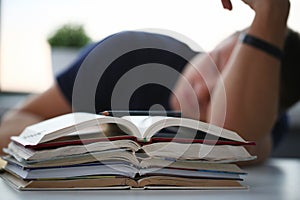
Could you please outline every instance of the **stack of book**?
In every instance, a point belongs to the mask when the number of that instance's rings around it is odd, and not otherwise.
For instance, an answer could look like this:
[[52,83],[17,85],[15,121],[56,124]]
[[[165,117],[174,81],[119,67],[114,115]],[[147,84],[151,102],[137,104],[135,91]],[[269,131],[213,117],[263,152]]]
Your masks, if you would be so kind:
[[7,162],[0,176],[10,184],[20,190],[51,190],[62,189],[66,190],[79,189],[130,189],[134,188],[155,189],[240,189],[245,187],[242,183],[246,173],[233,163],[255,159],[255,156],[250,155],[244,147],[246,145],[254,145],[254,143],[243,140],[237,133],[195,120],[175,117],[153,116],[134,116],[114,117],[85,113],[72,113],[41,122],[28,127],[18,137],[12,137],[9,146],[4,150],[8,155],[2,158]]

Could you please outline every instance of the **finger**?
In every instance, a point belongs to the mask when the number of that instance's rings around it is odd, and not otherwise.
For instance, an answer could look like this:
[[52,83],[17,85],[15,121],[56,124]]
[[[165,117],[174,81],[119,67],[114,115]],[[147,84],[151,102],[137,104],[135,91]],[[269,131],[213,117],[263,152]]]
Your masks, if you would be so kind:
[[213,89],[215,87],[216,81],[217,80],[211,80],[204,83],[205,82],[199,82],[194,85],[194,90],[199,102],[206,102],[210,101]]
[[224,8],[230,10],[232,10],[232,4],[230,0],[221,0],[223,7]]
[[209,106],[212,93],[213,88],[215,84],[216,83],[211,82],[210,83],[203,85],[205,84],[201,84],[195,85],[194,90],[196,94],[198,101],[198,105],[200,109],[200,114],[199,119],[202,121],[207,121],[207,114],[208,106]]

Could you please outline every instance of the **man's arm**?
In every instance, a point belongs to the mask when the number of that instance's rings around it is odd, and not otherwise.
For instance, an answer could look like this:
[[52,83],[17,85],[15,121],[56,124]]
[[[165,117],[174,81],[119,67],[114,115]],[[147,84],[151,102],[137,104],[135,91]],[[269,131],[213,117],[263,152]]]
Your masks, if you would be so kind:
[[19,135],[26,126],[42,121],[42,120],[52,118],[52,117],[71,112],[71,107],[64,97],[61,93],[57,85],[54,85],[46,91],[40,94],[33,96],[29,97],[24,104],[20,107],[7,112],[3,117],[1,122],[0,129],[0,154],[3,154],[2,149],[6,147],[10,140],[11,136]]
[[[253,154],[258,155],[258,161],[264,160],[269,154],[271,147],[271,138],[270,133],[278,112],[279,88],[280,66],[280,59],[275,58],[262,50],[239,42],[236,46],[222,74],[223,79],[220,79],[214,91],[209,110],[208,118],[211,123],[230,129],[237,131],[241,136],[247,140],[252,140],[257,142],[257,146],[249,149]],[[263,40],[281,49],[283,47],[286,30],[286,23],[289,10],[289,0],[253,0],[251,1],[245,1],[256,13],[252,24],[248,29],[247,33]],[[226,98],[219,98],[224,95]]]

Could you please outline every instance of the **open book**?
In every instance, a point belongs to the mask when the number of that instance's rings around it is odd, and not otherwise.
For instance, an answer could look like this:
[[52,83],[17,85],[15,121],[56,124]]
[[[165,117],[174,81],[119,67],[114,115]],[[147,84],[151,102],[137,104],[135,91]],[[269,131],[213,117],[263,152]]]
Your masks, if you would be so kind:
[[[12,137],[12,141],[16,142],[24,146],[29,146],[33,147],[43,143],[46,143],[65,136],[76,135],[82,135],[81,140],[87,139],[94,134],[87,134],[89,133],[102,132],[108,138],[112,138],[116,136],[122,136],[127,135],[129,140],[131,135],[141,142],[151,142],[151,138],[165,128],[178,127],[180,129],[176,129],[175,135],[182,135],[182,132],[186,132],[181,139],[191,139],[193,141],[197,141],[195,137],[199,131],[209,135],[216,140],[222,138],[230,144],[254,144],[243,140],[237,133],[216,126],[192,119],[184,118],[157,116],[135,116],[113,117],[87,113],[72,113],[50,119],[28,127],[22,132],[20,136]],[[176,141],[176,136],[171,138]],[[160,137],[166,139],[168,138],[164,136]],[[191,142],[190,140],[186,142]]]

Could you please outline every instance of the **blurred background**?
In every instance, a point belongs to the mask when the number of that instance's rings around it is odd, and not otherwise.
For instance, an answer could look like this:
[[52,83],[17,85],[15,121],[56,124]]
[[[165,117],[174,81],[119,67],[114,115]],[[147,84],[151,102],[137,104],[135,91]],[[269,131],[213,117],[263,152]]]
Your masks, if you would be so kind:
[[[87,43],[100,40],[111,34],[125,30],[156,29],[165,29],[181,34],[193,41],[205,51],[209,51],[220,41],[234,32],[249,26],[254,14],[250,9],[239,0],[233,0],[234,11],[223,10],[220,0],[154,0],[150,1],[140,0],[45,0],[0,0],[0,101],[0,113],[21,101],[27,94],[41,92],[51,85],[53,81],[54,74],[58,73],[74,59],[82,47]],[[300,105],[299,103],[290,110],[291,129],[289,135],[274,153],[274,156],[283,156],[300,157],[299,145],[300,139]],[[291,9],[288,24],[292,29],[300,32],[300,12],[295,10],[300,8],[300,0],[291,0]],[[81,38],[79,44],[72,41],[58,40],[56,36],[66,37],[67,34],[73,34],[74,38]]]

